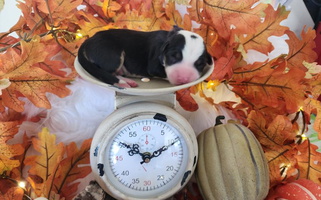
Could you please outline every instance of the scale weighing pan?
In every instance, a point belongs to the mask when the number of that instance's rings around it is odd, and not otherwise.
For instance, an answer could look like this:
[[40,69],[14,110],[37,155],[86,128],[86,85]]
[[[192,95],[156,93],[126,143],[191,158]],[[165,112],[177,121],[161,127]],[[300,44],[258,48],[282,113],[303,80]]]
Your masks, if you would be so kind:
[[82,67],[78,61],[78,57],[75,58],[74,65],[76,70],[79,75],[84,79],[91,82],[104,87],[114,90],[114,91],[130,95],[138,95],[147,96],[167,94],[172,93],[178,90],[190,87],[199,83],[203,81],[207,78],[212,74],[214,68],[214,64],[212,65],[207,65],[204,69],[204,71],[200,78],[192,82],[185,84],[176,86],[171,84],[166,80],[158,78],[149,78],[149,82],[145,82],[140,78],[130,78],[138,83],[138,87],[132,88],[122,88],[111,85],[103,82],[94,77],[90,74]]

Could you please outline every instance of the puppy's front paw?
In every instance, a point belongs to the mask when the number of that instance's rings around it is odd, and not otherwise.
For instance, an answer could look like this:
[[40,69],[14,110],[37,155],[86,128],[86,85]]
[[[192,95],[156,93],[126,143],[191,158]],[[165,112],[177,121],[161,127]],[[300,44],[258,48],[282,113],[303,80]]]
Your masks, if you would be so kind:
[[134,80],[120,76],[117,76],[118,80],[119,78],[119,83],[115,84],[117,86],[122,88],[126,88],[137,87],[138,85]]

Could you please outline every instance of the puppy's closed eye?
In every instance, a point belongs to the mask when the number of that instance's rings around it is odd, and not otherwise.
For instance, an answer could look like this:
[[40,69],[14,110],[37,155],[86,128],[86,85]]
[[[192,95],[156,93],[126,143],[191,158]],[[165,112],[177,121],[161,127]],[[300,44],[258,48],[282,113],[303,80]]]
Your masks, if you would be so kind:
[[201,72],[204,68],[206,65],[206,61],[203,59],[199,59],[194,63],[194,67],[195,66],[197,70]]
[[176,52],[171,52],[166,55],[166,64],[168,65],[172,65],[182,60],[182,53],[179,51],[174,51]]

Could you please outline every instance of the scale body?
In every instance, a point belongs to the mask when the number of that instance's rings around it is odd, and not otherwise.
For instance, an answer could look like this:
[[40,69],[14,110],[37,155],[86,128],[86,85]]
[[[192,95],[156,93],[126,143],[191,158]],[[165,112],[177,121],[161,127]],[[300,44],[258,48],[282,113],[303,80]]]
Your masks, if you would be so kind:
[[106,192],[117,199],[143,200],[148,199],[167,199],[183,188],[193,174],[197,163],[198,149],[196,136],[191,126],[184,117],[174,110],[176,100],[175,97],[175,91],[197,84],[207,78],[213,72],[213,66],[208,66],[203,76],[193,83],[177,86],[170,85],[167,81],[159,79],[151,80],[151,82],[140,82],[140,78],[135,81],[139,83],[139,88],[117,88],[102,82],[96,79],[86,72],[80,65],[77,59],[75,61],[75,67],[80,76],[89,81],[116,91],[115,111],[108,116],[100,125],[94,135],[90,151],[90,163],[95,179]]

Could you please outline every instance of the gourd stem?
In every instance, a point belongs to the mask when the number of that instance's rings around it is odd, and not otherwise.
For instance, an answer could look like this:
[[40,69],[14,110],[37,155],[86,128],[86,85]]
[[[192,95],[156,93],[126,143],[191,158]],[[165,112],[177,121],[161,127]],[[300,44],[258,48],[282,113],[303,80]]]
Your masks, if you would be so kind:
[[225,118],[225,116],[221,115],[220,115],[216,117],[215,126],[222,124],[223,124],[221,120],[224,120]]

